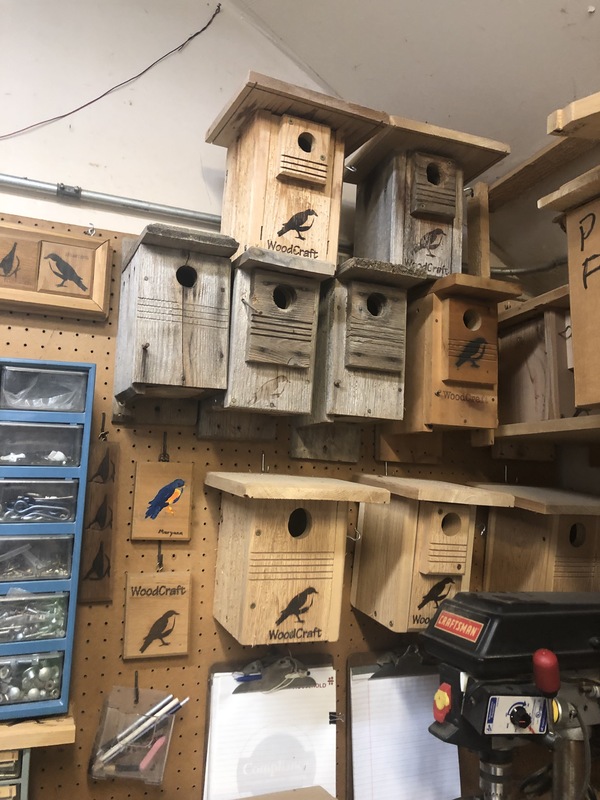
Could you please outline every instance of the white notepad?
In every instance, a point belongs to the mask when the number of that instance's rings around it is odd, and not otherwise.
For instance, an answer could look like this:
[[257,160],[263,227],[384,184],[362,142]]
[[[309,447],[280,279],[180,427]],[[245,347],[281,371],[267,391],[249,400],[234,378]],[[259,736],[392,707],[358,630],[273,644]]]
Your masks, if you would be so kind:
[[461,796],[457,747],[440,741],[427,731],[433,719],[433,696],[439,685],[437,674],[386,677],[368,680],[377,668],[354,667],[350,669],[352,755],[354,800],[427,800],[449,800]]
[[239,685],[230,673],[213,673],[210,695],[210,716],[203,800],[230,800],[274,792],[319,785],[336,797],[336,724],[330,722],[330,713],[335,715],[336,701],[335,670],[331,667],[314,667],[309,672],[318,685],[308,688],[287,688],[267,693],[257,692],[232,694]]

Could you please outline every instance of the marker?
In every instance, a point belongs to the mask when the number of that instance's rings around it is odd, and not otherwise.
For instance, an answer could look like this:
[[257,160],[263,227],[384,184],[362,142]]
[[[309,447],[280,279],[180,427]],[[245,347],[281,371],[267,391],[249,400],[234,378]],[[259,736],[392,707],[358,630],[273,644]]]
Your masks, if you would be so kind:
[[174,698],[155,715],[144,720],[131,732],[108,750],[99,755],[98,760],[102,765],[111,760],[144,734],[157,725],[160,721],[171,713],[179,709],[181,705],[177,698]]

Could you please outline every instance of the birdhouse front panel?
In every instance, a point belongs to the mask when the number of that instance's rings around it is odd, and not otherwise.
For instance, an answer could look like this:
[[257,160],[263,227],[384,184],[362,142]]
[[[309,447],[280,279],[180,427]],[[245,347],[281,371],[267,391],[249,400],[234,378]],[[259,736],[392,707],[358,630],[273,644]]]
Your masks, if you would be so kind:
[[342,282],[336,279],[332,283],[321,303],[312,417],[313,422],[326,422],[337,418],[357,421],[362,418],[371,419],[397,420],[402,418],[403,406],[406,312],[406,291],[395,287],[353,280]]
[[298,275],[260,270],[236,269],[233,292],[228,384],[224,402],[224,408],[275,413],[300,414],[309,412],[311,407],[319,291],[319,281]]
[[222,219],[222,230],[232,235],[240,242],[239,254],[250,247],[258,247],[277,253],[336,263],[337,257],[344,157],[343,138],[330,127],[287,115],[280,116],[266,111],[257,111],[245,127],[235,145],[228,149],[226,182]]
[[338,639],[347,521],[346,503],[300,500],[261,501],[223,495],[222,499],[215,591],[214,616],[240,643],[247,645],[312,643],[320,641],[334,641]]
[[228,259],[215,255],[141,244],[122,275],[114,391],[119,402],[126,402],[139,394],[161,397],[184,397],[200,395],[209,390],[224,389],[226,385],[229,326],[230,280],[231,266]]

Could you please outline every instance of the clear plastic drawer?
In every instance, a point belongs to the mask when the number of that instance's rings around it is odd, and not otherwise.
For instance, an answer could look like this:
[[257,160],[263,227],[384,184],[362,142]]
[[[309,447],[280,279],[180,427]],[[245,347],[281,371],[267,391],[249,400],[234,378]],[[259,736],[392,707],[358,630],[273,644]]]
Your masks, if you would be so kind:
[[21,751],[17,750],[5,750],[0,752],[0,780],[3,781],[14,778],[18,779],[21,775]]
[[50,481],[34,479],[26,480],[18,480],[9,478],[0,480],[0,524],[30,523],[39,522],[45,523],[74,522],[77,502],[78,481],[74,480]]
[[70,370],[39,369],[24,367],[3,366],[0,370],[0,408],[11,409],[69,412],[77,413],[84,411],[87,385],[87,372]]
[[63,425],[28,423],[0,422],[0,466],[16,465],[23,466],[79,466],[81,458],[83,425]]
[[60,698],[63,674],[63,665],[64,653],[56,652],[38,653],[0,658],[0,706],[17,703],[37,702],[45,700],[54,700]]
[[43,535],[41,536],[28,536],[0,537],[0,582],[17,582],[29,580],[59,580],[71,578],[73,542],[73,536],[65,535]]
[[64,638],[66,633],[69,594],[65,592],[49,593],[36,593],[20,592],[12,593],[0,597],[0,643],[22,642],[51,639]]

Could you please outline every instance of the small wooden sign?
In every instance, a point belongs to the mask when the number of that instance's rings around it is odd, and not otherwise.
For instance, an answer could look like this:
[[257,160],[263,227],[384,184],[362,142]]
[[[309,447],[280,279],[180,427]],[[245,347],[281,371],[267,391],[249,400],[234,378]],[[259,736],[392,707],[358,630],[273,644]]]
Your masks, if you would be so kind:
[[154,540],[189,541],[191,531],[191,504],[193,464],[189,463],[161,462],[143,462],[136,465],[135,491],[131,539],[136,540]]
[[187,654],[188,650],[191,586],[191,575],[187,572],[159,572],[155,573],[128,573],[126,585],[125,620],[123,659],[167,657]]

